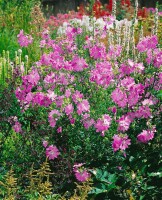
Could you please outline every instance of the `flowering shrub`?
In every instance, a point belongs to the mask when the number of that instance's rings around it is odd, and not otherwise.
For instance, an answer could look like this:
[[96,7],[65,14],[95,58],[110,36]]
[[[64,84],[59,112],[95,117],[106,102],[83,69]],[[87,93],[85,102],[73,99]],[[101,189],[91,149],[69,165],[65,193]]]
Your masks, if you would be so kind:
[[[46,118],[43,126],[44,136],[39,136],[40,140],[44,140],[43,145],[46,149],[46,155],[49,160],[60,163],[71,156],[68,166],[71,176],[73,171],[78,181],[86,181],[90,176],[89,172],[80,165],[74,164],[84,162],[87,167],[93,168],[95,163],[100,162],[99,160],[108,155],[113,159],[117,151],[122,159],[131,156],[130,146],[134,144],[139,145],[142,143],[149,143],[154,141],[154,137],[158,139],[159,127],[155,120],[160,119],[160,106],[161,102],[156,95],[161,89],[161,54],[161,50],[158,46],[158,39],[156,35],[140,38],[137,46],[131,34],[135,26],[132,22],[125,23],[122,21],[118,21],[110,17],[102,19],[97,19],[83,16],[83,19],[75,19],[58,29],[58,39],[52,40],[48,32],[41,35],[44,42],[42,48],[44,52],[39,61],[33,65],[28,75],[22,76],[22,84],[17,88],[15,92],[24,113],[39,107],[45,111],[41,113],[41,117]],[[127,38],[120,35],[113,35],[108,31],[114,29],[113,21],[117,28],[125,30],[125,34]],[[99,38],[104,38],[108,37],[109,46],[106,46]],[[20,124],[15,124],[13,128],[16,132],[20,132]],[[64,143],[60,143],[61,137],[67,137]],[[48,132],[45,127],[48,127]]]

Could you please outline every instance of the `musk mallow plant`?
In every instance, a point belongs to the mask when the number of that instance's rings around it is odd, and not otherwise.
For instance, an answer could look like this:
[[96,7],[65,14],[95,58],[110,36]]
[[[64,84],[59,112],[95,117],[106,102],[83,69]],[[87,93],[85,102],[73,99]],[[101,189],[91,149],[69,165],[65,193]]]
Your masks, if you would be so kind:
[[[157,94],[162,89],[161,82],[162,51],[158,46],[158,39],[156,35],[140,38],[138,44],[132,44],[132,23],[120,22],[121,26],[118,30],[124,30],[127,35],[121,36],[122,32],[118,33],[118,37],[114,34],[110,37],[107,27],[110,21],[99,20],[105,25],[102,31],[92,19],[94,25],[93,30],[75,24],[82,23],[78,19],[70,24],[67,23],[64,30],[58,30],[58,37],[53,41],[48,33],[41,39],[45,41],[42,49],[44,53],[36,63],[31,68],[30,72],[26,75],[22,77],[22,84],[16,89],[15,93],[18,100],[24,113],[31,108],[39,107],[44,108],[44,113],[40,113],[47,118],[46,126],[54,131],[55,136],[59,133],[63,138],[66,134],[68,138],[65,144],[60,144],[58,140],[53,140],[54,135],[48,135],[48,132],[44,133],[50,138],[48,142],[50,146],[46,148],[46,156],[51,160],[63,157],[65,154],[74,155],[72,166],[75,163],[87,162],[87,165],[91,165],[91,160],[87,157],[93,147],[88,145],[96,144],[102,141],[104,145],[101,153],[96,149],[92,151],[97,153],[96,157],[102,156],[108,153],[114,154],[118,151],[125,156],[125,151],[129,151],[129,147],[133,144],[150,143],[159,134],[156,120],[161,120],[160,116],[161,108],[161,101]],[[86,180],[90,175],[84,170],[80,173],[79,169],[75,167],[75,176],[80,181]],[[108,44],[101,41],[101,38],[106,38],[108,34],[110,38]],[[90,19],[86,18],[84,24],[91,23]],[[83,139],[75,139],[77,135]],[[83,152],[87,148],[89,152]],[[85,137],[87,143],[83,142]],[[71,149],[75,151],[71,154]],[[134,48],[132,52],[131,46]]]

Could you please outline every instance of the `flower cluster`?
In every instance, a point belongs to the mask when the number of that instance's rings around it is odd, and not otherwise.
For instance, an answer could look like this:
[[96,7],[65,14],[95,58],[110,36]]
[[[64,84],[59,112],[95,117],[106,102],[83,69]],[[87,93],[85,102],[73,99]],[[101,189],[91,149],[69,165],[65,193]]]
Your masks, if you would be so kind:
[[105,135],[105,131],[107,131],[109,129],[111,122],[112,119],[111,118],[109,115],[106,114],[101,117],[103,118],[98,119],[94,126],[96,128],[96,132],[101,132],[101,135],[104,136]]
[[157,37],[158,36],[154,35],[150,37],[148,36],[143,39],[143,40],[138,43],[137,48],[139,52],[145,52],[151,49],[151,50],[155,49],[158,43]]
[[115,135],[113,136],[113,140],[112,147],[115,153],[117,150],[122,150],[122,151],[128,148],[128,147],[131,143],[131,141],[132,140],[128,139],[128,135],[124,135],[120,134],[119,135]]
[[154,129],[152,130],[143,130],[137,137],[138,141],[143,143],[147,143],[154,138],[154,133],[157,131]]
[[22,29],[18,35],[17,34],[18,39],[18,43],[19,43],[21,47],[26,47],[33,42],[33,39],[31,35],[24,35],[24,33]]

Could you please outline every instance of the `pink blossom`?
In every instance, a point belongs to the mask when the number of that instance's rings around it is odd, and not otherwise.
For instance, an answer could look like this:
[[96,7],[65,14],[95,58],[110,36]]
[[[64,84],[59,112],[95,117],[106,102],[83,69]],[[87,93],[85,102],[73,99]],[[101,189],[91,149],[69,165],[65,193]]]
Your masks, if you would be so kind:
[[129,93],[128,98],[128,103],[130,107],[133,106],[135,106],[138,102],[140,98],[138,94],[135,90],[133,92],[133,88]]
[[20,33],[17,35],[18,39],[18,43],[19,43],[21,47],[26,47],[30,44],[32,43],[33,39],[31,36],[32,35],[24,35],[24,34],[23,30],[20,30]]
[[75,119],[73,118],[71,118],[70,121],[71,124],[75,124]]
[[162,72],[160,72],[159,75],[159,84],[162,84]]
[[111,117],[107,114],[106,114],[101,117],[103,118],[99,118],[94,126],[95,126],[96,130],[96,132],[101,132],[104,136],[104,132],[108,130],[110,126],[112,118],[111,120]]
[[111,64],[108,62],[101,62],[96,64],[96,68],[92,70],[91,69],[90,76],[90,81],[96,82],[98,85],[102,85],[105,88],[107,88],[113,80],[113,72]]
[[65,97],[68,98],[71,96],[71,92],[70,89],[67,89],[65,92]]
[[32,101],[33,97],[34,96],[32,92],[29,92],[26,96],[25,100],[28,102],[28,103]]
[[71,62],[71,64],[73,68],[73,70],[77,72],[82,71],[86,68],[88,67],[88,66],[85,60],[83,59],[85,58],[81,58],[77,56],[75,56]]
[[46,149],[46,156],[50,159],[48,160],[53,160],[58,157],[59,154],[60,156],[60,153],[56,146],[51,145],[47,148]]
[[104,59],[106,56],[106,50],[104,45],[102,46],[98,46],[97,45],[93,46],[93,47],[89,49],[90,53],[90,56],[94,58],[95,59]]
[[149,99],[144,99],[146,100],[142,101],[142,105],[145,105],[143,106],[147,105],[150,106],[148,105],[153,105],[154,104],[153,100]]
[[91,119],[89,114],[85,113],[87,114],[82,115],[82,120],[81,120],[85,128],[88,129],[95,123],[94,119]]
[[135,112],[135,117],[138,118],[146,118],[146,119],[150,117],[151,117],[151,111],[149,107],[147,106],[140,106],[138,110],[136,111]]
[[87,181],[89,179],[90,175],[86,170],[84,170],[80,172],[79,171],[75,172],[75,175],[78,181],[83,182]]
[[42,35],[42,39],[49,39],[49,30],[48,29],[44,29],[41,34],[42,34],[41,37]]
[[51,65],[51,61],[50,58],[51,60],[50,55],[46,54],[43,54],[41,57],[40,61],[41,65],[46,65],[47,66]]
[[56,105],[59,109],[63,104],[64,98],[63,94],[62,96],[57,96],[57,98],[55,100]]
[[154,50],[154,56],[153,63],[155,67],[160,68],[160,67],[162,64],[162,51],[158,51],[160,50],[158,48],[155,52]]
[[128,101],[127,97],[126,92],[121,90],[120,88],[117,88],[112,92],[111,97],[116,104],[120,107],[123,108],[127,106]]
[[87,171],[83,166],[85,164],[81,163],[77,165],[74,165],[73,170],[75,174],[76,179],[81,182],[83,182],[87,181],[90,177],[90,175]]
[[128,130],[132,121],[130,117],[128,116],[130,115],[123,115],[118,121],[117,119],[118,125],[118,131],[123,131],[124,132]]
[[72,104],[68,104],[65,108],[65,112],[67,115],[71,115],[69,114],[73,113],[74,108]]
[[88,100],[84,99],[83,98],[82,102],[78,103],[77,106],[77,112],[80,116],[83,112],[89,112],[90,106]]
[[55,127],[56,125],[56,121],[60,118],[61,114],[58,110],[55,109],[51,111],[48,116],[48,120],[50,124],[51,127]]
[[113,141],[112,146],[114,150],[114,152],[120,149],[120,145],[122,144],[122,138],[118,135],[114,135],[113,137]]
[[57,129],[57,133],[62,133],[62,127],[61,126]]
[[16,98],[20,101],[22,101],[25,97],[26,93],[22,90],[21,89],[20,87],[17,87],[15,91]]
[[39,74],[37,70],[32,70],[29,75],[26,76],[29,83],[30,83],[34,86],[36,86],[38,83],[40,79],[40,78]]
[[32,100],[33,104],[36,104],[41,106],[48,107],[52,102],[50,98],[45,95],[45,94],[41,92],[38,92],[34,94]]
[[44,140],[43,141],[43,147],[45,147],[45,149],[48,145],[48,141]]
[[121,85],[122,87],[128,89],[126,90],[130,90],[135,84],[135,82],[134,78],[133,78],[129,76],[121,80]]
[[139,52],[144,52],[150,49],[155,49],[158,43],[158,40],[156,35],[152,35],[154,36],[148,36],[142,39],[142,41],[141,41],[137,44],[137,48]]
[[49,90],[47,90],[48,94],[47,92],[47,97],[53,101],[55,100],[57,96],[54,92],[55,91]]
[[16,133],[21,133],[22,131],[21,125],[20,122],[16,121],[14,125],[12,127]]
[[119,57],[122,51],[122,47],[119,45],[110,45],[108,53],[108,57],[112,58],[114,60],[115,58],[116,60],[118,56]]
[[73,101],[77,104],[78,102],[82,100],[83,96],[84,95],[79,92],[81,91],[76,90],[72,96]]
[[147,143],[148,142],[154,138],[154,134],[155,130],[143,130],[137,137],[138,141],[139,141],[143,143]]
[[129,66],[124,64],[123,62],[120,66],[119,71],[123,77],[125,75],[129,75],[135,70],[133,68]]
[[45,47],[46,43],[46,40],[41,40],[40,42],[40,46],[41,48]]
[[119,134],[121,135],[114,135],[113,137],[113,141],[112,146],[114,150],[114,152],[118,150],[125,150],[127,148],[129,148],[127,147],[131,144],[130,140],[131,142],[130,138],[129,140],[127,135],[123,135]]

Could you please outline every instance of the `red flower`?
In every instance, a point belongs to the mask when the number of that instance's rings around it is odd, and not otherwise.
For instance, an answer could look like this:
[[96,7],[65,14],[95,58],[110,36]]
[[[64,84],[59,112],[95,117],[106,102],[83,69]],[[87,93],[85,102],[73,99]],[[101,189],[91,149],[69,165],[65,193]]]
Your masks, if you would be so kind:
[[101,2],[98,0],[96,0],[93,6],[93,13],[96,18],[99,18],[101,15],[100,16],[101,12],[102,5]]
[[105,7],[111,12],[112,12],[113,2],[113,0],[109,0],[109,4]]
[[84,14],[85,16],[86,12],[83,4],[80,4],[78,11],[79,15],[83,16]]
[[143,8],[138,10],[138,14],[137,12],[138,17],[146,18],[148,15],[147,7],[146,9],[145,7]]
[[121,0],[121,5],[123,6],[127,6],[128,8],[131,4],[130,0]]

